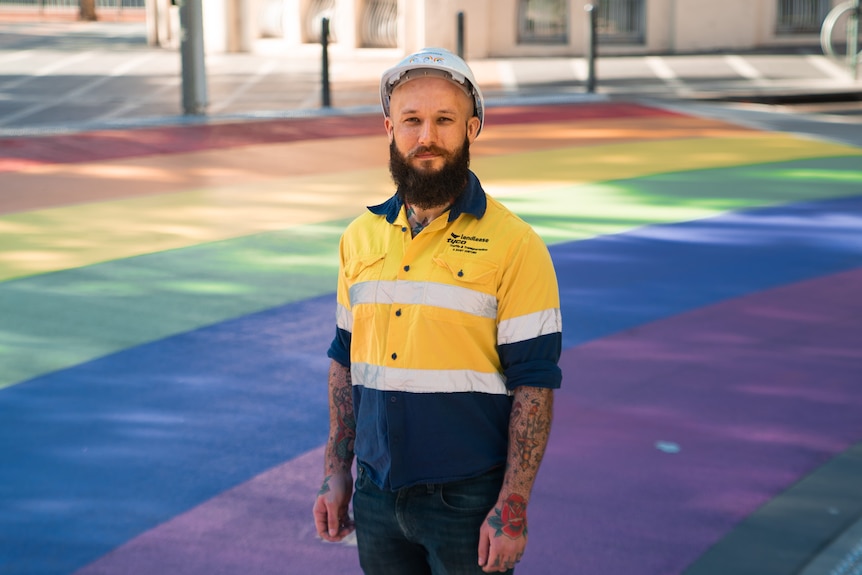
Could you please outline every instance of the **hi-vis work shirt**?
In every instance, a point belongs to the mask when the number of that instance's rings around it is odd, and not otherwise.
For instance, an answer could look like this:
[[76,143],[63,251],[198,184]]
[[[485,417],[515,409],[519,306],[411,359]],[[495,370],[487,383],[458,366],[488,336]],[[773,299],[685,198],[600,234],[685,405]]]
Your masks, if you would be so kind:
[[512,391],[519,386],[560,387],[561,320],[558,287],[549,251],[531,227],[485,193],[472,171],[465,191],[450,209],[413,238],[402,202],[396,195],[351,222],[341,238],[336,335],[327,355],[351,370],[356,428],[355,455],[378,487],[391,490],[422,483],[440,483],[473,477],[506,463]]

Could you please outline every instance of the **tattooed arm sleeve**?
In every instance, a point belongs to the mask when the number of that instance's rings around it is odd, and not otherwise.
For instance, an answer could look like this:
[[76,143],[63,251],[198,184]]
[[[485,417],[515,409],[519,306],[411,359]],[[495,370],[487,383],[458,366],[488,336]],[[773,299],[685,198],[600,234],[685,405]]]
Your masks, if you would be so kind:
[[330,367],[329,376],[329,403],[330,431],[326,449],[325,462],[325,473],[327,477],[340,472],[350,472],[354,456],[355,422],[352,397],[352,386],[349,368],[333,360]]
[[522,386],[515,390],[512,412],[510,417],[508,459],[504,483],[500,496],[500,502],[492,521],[498,532],[514,538],[526,533],[526,506],[546,448],[550,432],[553,406],[553,389]]

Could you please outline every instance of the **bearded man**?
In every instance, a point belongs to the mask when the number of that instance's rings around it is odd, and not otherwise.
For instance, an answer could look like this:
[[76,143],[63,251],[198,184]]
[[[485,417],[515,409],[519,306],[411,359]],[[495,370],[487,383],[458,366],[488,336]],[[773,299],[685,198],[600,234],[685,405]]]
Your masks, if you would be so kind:
[[[469,149],[483,128],[485,111],[482,94],[467,63],[448,51],[430,47],[410,56],[382,75],[381,99],[390,146],[390,169],[397,192],[384,203],[371,207],[348,226],[341,239],[335,337],[329,350],[330,433],[324,459],[324,479],[312,512],[319,536],[326,541],[339,541],[356,529],[361,568],[367,575],[447,575],[513,571],[527,547],[527,507],[551,428],[553,390],[560,386],[561,319],[556,274],[547,248],[531,227],[483,191],[477,176],[469,169]],[[357,475],[354,486],[352,468],[355,456]]]

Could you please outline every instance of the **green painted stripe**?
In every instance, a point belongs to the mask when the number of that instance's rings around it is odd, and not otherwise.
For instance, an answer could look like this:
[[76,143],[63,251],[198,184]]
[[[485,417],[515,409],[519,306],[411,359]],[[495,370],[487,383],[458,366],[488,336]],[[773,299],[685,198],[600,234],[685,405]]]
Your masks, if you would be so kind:
[[0,388],[52,371],[68,367],[127,348],[290,302],[317,296],[335,290],[338,239],[348,221],[344,220],[185,248],[0,283]]
[[661,174],[649,177],[598,184],[560,187],[540,194],[507,198],[503,201],[536,229],[549,244],[582,239],[617,233],[640,226],[705,218],[727,211],[752,207],[862,194],[862,166],[857,156],[849,156],[731,168]]
[[[338,241],[347,219],[157,253],[0,283],[0,388],[43,374],[134,346],[284,304],[334,292]],[[859,194],[862,173],[856,156],[679,173],[586,186],[563,186],[542,192],[504,198],[505,202],[537,228],[549,244],[627,231],[638,226],[708,217],[731,209]]]

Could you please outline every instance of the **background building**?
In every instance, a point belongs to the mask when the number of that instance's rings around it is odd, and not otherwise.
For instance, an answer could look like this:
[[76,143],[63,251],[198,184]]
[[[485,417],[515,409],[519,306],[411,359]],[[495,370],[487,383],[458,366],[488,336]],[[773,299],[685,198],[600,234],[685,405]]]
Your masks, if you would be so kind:
[[[203,0],[205,45],[208,52],[238,52],[254,50],[258,40],[266,38],[269,47],[288,51],[304,44],[318,43],[322,17],[330,18],[332,47],[336,50],[392,50],[395,57],[433,44],[455,50],[458,44],[457,14],[464,13],[464,55],[469,59],[528,56],[583,56],[586,51],[588,33],[586,6],[590,0]],[[741,50],[792,45],[818,45],[820,26],[830,9],[842,0],[611,0],[592,0],[597,4],[600,50],[603,55]],[[178,0],[95,0],[99,15],[136,12],[147,19],[150,44],[176,47],[179,35]],[[79,0],[0,0],[0,10],[77,11]]]
[[[331,20],[332,40],[339,49],[363,49],[386,48],[405,54],[430,44],[455,50],[458,42],[457,13],[464,12],[464,53],[467,58],[478,59],[492,57],[582,55],[586,52],[588,25],[585,0],[205,0],[205,10],[211,12],[210,32],[219,27],[215,21],[230,22],[233,18],[234,42],[212,40],[213,47],[249,49],[250,45],[235,46],[262,36],[282,38],[286,48],[319,41],[321,19],[328,16]],[[597,0],[601,52],[608,54],[667,53],[724,50],[741,50],[793,44],[818,44],[821,24],[827,13],[839,0],[631,0]]]

